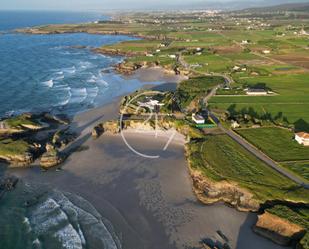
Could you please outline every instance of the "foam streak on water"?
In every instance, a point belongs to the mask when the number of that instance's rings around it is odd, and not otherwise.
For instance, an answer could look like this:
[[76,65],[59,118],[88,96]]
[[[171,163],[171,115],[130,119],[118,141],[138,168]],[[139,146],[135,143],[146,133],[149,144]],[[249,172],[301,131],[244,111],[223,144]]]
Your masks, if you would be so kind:
[[[56,112],[63,112],[71,114],[108,102],[115,97],[140,87],[140,82],[129,82],[124,79],[112,82],[108,80],[113,77],[114,73],[106,74],[101,74],[102,70],[106,69],[120,62],[123,58],[117,57],[103,56],[91,52],[90,47],[97,47],[107,44],[116,43],[125,40],[134,39],[126,36],[117,36],[82,34],[42,35],[5,34],[0,37],[0,85],[0,117],[9,112],[16,114],[21,111],[45,111],[51,109]],[[86,46],[85,49],[75,48],[76,45]]]

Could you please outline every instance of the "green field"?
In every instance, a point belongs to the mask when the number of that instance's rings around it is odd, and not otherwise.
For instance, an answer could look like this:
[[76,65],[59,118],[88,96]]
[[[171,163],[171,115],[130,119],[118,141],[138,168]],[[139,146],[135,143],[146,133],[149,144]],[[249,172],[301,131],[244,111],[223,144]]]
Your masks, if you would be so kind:
[[302,177],[309,182],[309,160],[307,161],[300,161],[279,163],[284,167],[285,167],[291,171],[292,171],[298,175]]
[[241,186],[251,191],[259,201],[263,202],[267,200],[278,199],[286,199],[297,201],[303,201],[307,202],[309,197],[308,191],[298,187],[290,180],[270,168],[226,135],[218,135],[205,138],[205,141],[195,142],[189,143],[190,160],[192,163],[192,167],[198,169],[206,176],[216,181],[227,180],[238,183]]
[[192,78],[184,81],[180,83],[177,89],[176,93],[176,97],[178,98],[180,105],[181,108],[185,108],[198,96],[203,96],[214,87],[225,82],[225,80],[223,77],[215,76],[202,76],[200,77]]
[[251,108],[259,113],[258,115],[269,114],[274,117],[280,114],[287,119],[289,123],[296,125],[296,130],[305,130],[309,131],[309,84],[309,74],[296,74],[294,75],[285,75],[266,77],[252,77],[240,80],[238,84],[240,87],[244,84],[252,85],[259,83],[264,83],[275,92],[279,95],[272,96],[236,96],[216,97],[212,98],[210,102],[211,108],[227,109],[233,105],[235,105],[236,110],[240,111],[244,108]]
[[238,133],[251,143],[268,155],[274,160],[279,162],[301,160],[309,160],[309,148],[298,144],[294,139],[294,133],[288,130],[274,127],[267,127],[269,128],[245,129],[241,129],[237,130],[237,134]]

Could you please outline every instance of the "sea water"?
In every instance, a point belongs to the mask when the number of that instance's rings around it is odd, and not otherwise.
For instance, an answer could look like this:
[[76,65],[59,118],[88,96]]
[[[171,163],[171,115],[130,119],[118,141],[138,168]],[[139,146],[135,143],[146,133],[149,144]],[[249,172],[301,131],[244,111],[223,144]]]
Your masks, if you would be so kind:
[[[57,23],[75,23],[101,20],[107,18],[97,13],[31,12],[0,12],[0,117],[31,111],[47,111],[73,114],[109,102],[115,97],[134,90],[140,87],[142,83],[135,79],[127,80],[112,71],[111,67],[124,58],[107,56],[92,52],[92,48],[133,39],[127,36],[96,35],[86,34],[31,35],[12,32],[13,29],[38,25]],[[19,182],[16,190],[6,194],[0,201],[0,248],[11,249],[49,248],[54,249],[85,248],[120,249],[121,244],[107,217],[102,217],[90,203],[78,196],[45,187],[26,184]]]
[[141,82],[136,79],[128,80],[113,72],[112,66],[122,61],[123,57],[110,56],[94,53],[92,49],[104,45],[117,43],[122,41],[136,39],[128,36],[99,35],[82,33],[72,34],[33,35],[10,32],[14,29],[24,27],[53,23],[73,23],[107,19],[107,17],[94,13],[87,14],[46,12],[42,13],[38,12],[31,13],[27,12],[0,12],[0,30],[4,31],[0,36],[0,117],[34,111],[48,111],[66,113],[75,113],[107,103],[117,96],[133,91],[141,87]]

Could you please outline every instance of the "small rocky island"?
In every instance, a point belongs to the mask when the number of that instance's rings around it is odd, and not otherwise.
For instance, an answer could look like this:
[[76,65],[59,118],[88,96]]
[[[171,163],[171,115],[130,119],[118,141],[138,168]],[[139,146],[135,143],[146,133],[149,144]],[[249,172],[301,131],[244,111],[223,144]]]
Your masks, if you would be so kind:
[[27,167],[32,165],[39,158],[39,165],[44,168],[54,167],[62,162],[65,156],[61,151],[66,145],[74,139],[74,134],[68,130],[69,120],[65,115],[53,115],[49,113],[41,113],[37,114],[31,113],[24,113],[24,114],[17,116],[7,118],[0,120],[0,160],[10,165],[8,167]]

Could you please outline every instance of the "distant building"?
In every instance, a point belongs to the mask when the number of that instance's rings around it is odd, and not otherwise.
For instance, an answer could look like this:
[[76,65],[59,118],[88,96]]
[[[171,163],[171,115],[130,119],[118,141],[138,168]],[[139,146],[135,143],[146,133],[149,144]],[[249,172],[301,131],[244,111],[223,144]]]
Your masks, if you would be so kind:
[[239,66],[235,66],[234,65],[233,70],[236,71],[240,70],[240,67]]
[[150,110],[154,110],[161,107],[162,106],[164,106],[164,104],[159,102],[158,100],[154,100],[150,98],[147,98],[147,102],[138,102],[139,106],[142,107],[146,107],[150,109]]
[[300,144],[305,146],[309,146],[309,133],[303,132],[298,132],[300,133],[296,133],[295,136],[295,140]]
[[247,95],[258,96],[262,95],[266,95],[269,93],[264,89],[247,89],[246,92]]
[[269,50],[263,50],[263,52],[262,50],[263,54],[270,54],[272,52]]
[[200,115],[195,113],[196,114],[192,114],[192,120],[197,124],[204,124],[205,122],[205,118]]
[[309,33],[303,29],[300,31],[300,35],[309,35]]
[[169,58],[171,58],[175,59],[176,57],[176,55],[169,55]]
[[231,126],[234,130],[235,129],[240,127],[240,124],[236,121],[233,120],[231,124]]
[[249,44],[249,41],[247,40],[242,40],[241,44],[244,45]]

